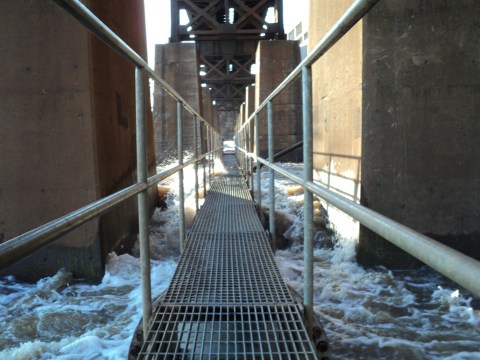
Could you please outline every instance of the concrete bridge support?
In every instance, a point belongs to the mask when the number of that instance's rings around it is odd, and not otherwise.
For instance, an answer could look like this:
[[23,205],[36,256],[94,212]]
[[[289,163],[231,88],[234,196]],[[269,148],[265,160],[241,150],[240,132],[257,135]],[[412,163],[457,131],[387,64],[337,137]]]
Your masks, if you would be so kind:
[[[281,82],[300,62],[300,51],[297,41],[276,40],[274,41],[260,41],[257,48],[256,57],[257,72],[255,83],[255,107],[257,107],[265,100],[269,93],[277,87]],[[288,147],[296,143],[302,139],[302,118],[301,85],[299,80],[294,85],[290,86],[286,89],[273,100],[274,134],[274,149],[275,153]],[[259,115],[260,152],[262,157],[266,157],[268,152],[267,141],[267,113],[266,108]],[[284,161],[301,161],[302,157],[302,150],[299,149],[282,158]]]
[[[134,68],[130,63],[99,41],[51,1],[4,0],[0,2],[0,66],[3,70],[0,79],[0,132],[2,136],[0,149],[0,241],[5,241],[118,190],[132,184],[135,178],[135,123]],[[110,252],[115,250],[126,251],[136,232],[136,202],[132,199],[102,217],[85,225],[59,240],[6,270],[3,274],[12,274],[20,279],[32,281],[55,273],[59,268],[68,267],[76,276],[92,280],[102,279],[104,261]],[[146,55],[144,24],[143,1],[122,0],[113,4],[99,0],[92,0],[83,2],[141,54]],[[149,164],[154,165],[153,136],[150,140]]]
[[[480,3],[470,0],[432,2],[431,1],[381,1],[357,28],[333,48],[331,53],[314,68],[315,100],[318,104],[314,110],[316,138],[315,167],[319,178],[330,187],[328,180],[338,176],[338,190],[358,200],[358,176],[361,172],[361,203],[418,231],[437,239],[474,257],[480,258],[480,196],[478,192],[480,175],[480,149],[477,145],[480,132],[479,114],[480,80],[480,65],[477,41],[480,31],[477,20],[480,15]],[[415,260],[366,229],[360,230],[357,259],[365,265],[383,264],[394,267],[410,267],[415,265]],[[315,43],[349,5],[351,1],[311,0],[311,44]],[[337,138],[344,129],[344,139],[337,145]],[[329,156],[336,160],[327,162]]]
[[[314,179],[321,182],[331,190],[339,193],[353,201],[360,202],[360,187],[362,128],[362,25],[357,25],[336,45],[325,54],[313,67],[313,100],[314,140],[313,144],[314,158]],[[335,1],[325,0],[310,2],[310,13],[309,48],[315,46],[318,42],[350,5],[352,1],[346,0]],[[358,238],[359,225],[350,218],[334,208],[324,204],[337,230],[344,236],[348,238]]]
[[[202,90],[199,79],[199,69],[200,69],[196,47],[195,43],[170,43],[156,46],[155,61],[155,71],[181,95],[198,113],[202,114]],[[155,83],[154,94],[154,116],[156,151],[157,161],[162,162],[163,160],[176,158],[177,150],[177,108],[176,101],[158,85]],[[191,124],[192,115],[185,110],[183,111],[184,121],[184,145],[185,149],[193,150],[193,132]]]

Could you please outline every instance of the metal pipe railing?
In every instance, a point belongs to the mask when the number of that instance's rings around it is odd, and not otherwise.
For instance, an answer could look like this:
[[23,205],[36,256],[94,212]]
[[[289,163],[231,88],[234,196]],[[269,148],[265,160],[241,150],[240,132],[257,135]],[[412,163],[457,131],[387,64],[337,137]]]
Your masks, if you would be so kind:
[[356,0],[346,11],[305,58],[263,101],[241,127],[241,129],[249,124],[257,113],[258,114],[263,108],[267,106],[268,102],[272,100],[283,90],[294,81],[302,75],[302,69],[306,66],[311,66],[336,43],[372,8],[381,0]]
[[[179,231],[180,249],[182,253],[184,249],[185,235],[185,209],[184,180],[184,173],[182,168],[179,172],[179,224]],[[177,143],[178,151],[177,156],[179,165],[182,165],[183,161],[183,154],[184,150],[183,145],[183,130],[182,103],[177,100]]]
[[[25,257],[85,223],[103,214],[124,201],[134,196],[138,196],[138,211],[142,282],[143,322],[143,329],[146,334],[149,326],[152,308],[150,273],[150,255],[148,229],[149,219],[148,188],[180,171],[180,192],[181,204],[180,209],[184,211],[183,176],[183,168],[195,164],[196,173],[198,169],[197,164],[221,149],[218,143],[218,136],[214,136],[214,130],[200,114],[196,111],[163,79],[154,72],[148,65],[146,61],[131,48],[78,0],[53,0],[94,33],[103,41],[135,65],[136,126],[137,172],[137,183],[41,226],[0,244],[0,268],[4,268]],[[178,135],[178,156],[179,164],[148,178],[146,122],[146,75],[156,82],[177,101]],[[199,122],[210,135],[209,148],[206,152],[202,144],[202,155],[198,156],[197,146],[195,145],[194,157],[187,162],[183,161],[183,150],[182,112],[184,108],[194,116],[194,123]],[[183,250],[185,228],[184,219],[180,221],[181,246]],[[198,200],[198,182],[196,188],[196,197]],[[179,211],[181,220],[183,211]],[[194,140],[196,145],[196,131]]]
[[256,153],[257,161],[256,159],[257,177],[257,188],[255,196],[256,196],[259,212],[261,222],[263,223],[263,215],[261,195],[261,178],[260,163],[257,158],[260,158],[260,147],[259,124],[259,116],[257,113],[255,116],[255,145]]
[[[247,156],[256,158],[257,174],[257,187],[256,196],[257,202],[261,207],[261,173],[260,169],[262,165],[269,167],[269,171],[275,171],[304,187],[304,223],[305,227],[304,238],[304,305],[307,331],[312,335],[313,313],[313,233],[312,229],[313,215],[313,208],[312,203],[314,194],[351,217],[390,242],[457,283],[474,294],[480,297],[480,261],[472,258],[378,213],[343,197],[321,186],[313,181],[313,146],[312,123],[312,81],[311,66],[353,27],[379,0],[356,0],[320,41],[306,58],[268,95],[260,105],[252,114],[239,128],[239,134],[254,118],[255,124],[255,144],[256,150],[254,155],[250,149],[236,148]],[[273,99],[283,90],[297,79],[302,74],[304,161],[304,171],[303,178],[296,176],[280,166],[274,164],[274,160],[269,150],[269,161],[260,157],[259,127],[258,118],[259,112],[265,107],[270,108]],[[268,145],[270,151],[271,146],[270,119],[268,119]],[[270,181],[269,187],[270,195],[274,186]]]
[[[277,247],[276,244],[275,214],[275,174],[273,169],[269,169],[269,228],[272,246],[272,249],[275,251]],[[273,119],[273,106],[272,101],[268,101],[267,112],[268,152],[269,159],[272,163],[274,160]]]
[[480,261],[472,258],[437,241],[426,236],[378,213],[343,197],[312,181],[306,181],[278,165],[271,163],[267,159],[256,158],[260,162],[305,188],[341,211],[358,221],[363,225],[442,274],[476,295],[480,297]]
[[[313,194],[304,188],[304,277],[305,281],[304,290],[304,301],[306,324],[307,331],[311,337],[313,333],[314,298],[313,279],[313,260],[314,256],[313,225]],[[304,169],[304,177],[305,181],[313,181],[313,127],[312,123],[313,119],[312,110],[312,70],[310,66],[305,66],[302,73],[303,133],[304,144],[303,147]]]
[[117,192],[85,206],[72,212],[0,244],[0,268],[5,268],[13,264],[37,250],[49,244],[60,237],[93,219],[107,212],[124,201],[137,195],[141,192],[176,173],[181,169],[203,160],[209,154],[203,154],[196,159],[193,158],[181,165],[176,165],[148,178],[146,183],[137,183]]
[[[199,208],[199,191],[198,170],[198,165],[197,161],[194,165],[195,181],[195,209],[196,213],[198,212]],[[194,115],[193,118],[193,127],[194,147],[194,151],[193,155],[195,158],[198,157],[198,124],[196,115]]]
[[168,93],[176,100],[181,102],[186,110],[210,127],[207,121],[171,86],[152,69],[149,67],[148,63],[127,44],[117,35],[110,29],[84,5],[78,0],[52,0],[69,13],[81,23],[90,30],[101,40],[110,46],[133,63],[134,65],[144,69],[147,75],[156,82]]
[[[151,294],[150,261],[150,247],[148,227],[149,223],[148,187],[137,195],[138,199],[139,244],[140,248],[142,287],[143,331],[147,329],[150,322],[150,315],[152,311]],[[148,176],[147,147],[147,137],[145,107],[146,102],[145,99],[146,85],[144,69],[137,66],[135,70],[136,88],[136,129],[137,163],[137,182],[147,184]]]

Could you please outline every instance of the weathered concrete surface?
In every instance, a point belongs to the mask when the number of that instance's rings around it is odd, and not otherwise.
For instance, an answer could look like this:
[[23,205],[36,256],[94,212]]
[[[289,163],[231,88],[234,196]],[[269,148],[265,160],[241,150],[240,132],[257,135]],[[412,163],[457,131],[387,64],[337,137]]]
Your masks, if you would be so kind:
[[[479,116],[480,67],[478,46],[474,45],[480,33],[477,19],[480,14],[480,3],[470,0],[433,2],[427,1],[395,1],[379,2],[363,22],[358,25],[314,66],[314,142],[316,178],[332,189],[353,200],[359,201],[358,185],[361,173],[361,203],[416,230],[438,239],[475,257],[480,258],[479,236],[480,232],[480,204],[478,191],[480,179],[480,151],[476,145],[480,129]],[[365,265],[381,264],[394,267],[409,267],[417,264],[414,259],[364,228],[359,229],[347,216],[336,218],[336,210],[330,207],[329,214],[338,231],[348,237],[358,237],[359,230],[358,260]],[[351,1],[311,0],[310,49],[350,5]]]
[[[95,127],[95,137],[98,181],[100,185],[99,197],[103,197],[128,186],[136,182],[136,143],[135,100],[135,68],[131,63],[104,44],[94,36],[90,35],[92,85]],[[146,59],[146,42],[144,5],[142,0],[122,0],[114,3],[97,0],[90,0],[90,9],[137,52]],[[120,205],[103,216],[100,222],[101,242],[104,254],[108,254],[113,249],[123,248],[128,249],[132,246],[136,238],[137,224],[137,203],[135,198]],[[147,111],[148,154],[149,175],[155,174],[155,158],[153,128],[151,112]],[[156,189],[150,189],[150,208],[156,203]],[[147,95],[147,109],[150,109],[150,100]]]
[[[313,75],[313,121],[314,143],[314,178],[333,191],[337,192],[356,202],[360,199],[360,189],[362,109],[362,24],[360,23],[315,64],[312,69]],[[351,4],[350,0],[321,0],[310,2],[310,11],[309,50],[313,48]],[[358,237],[359,225],[346,215],[334,208],[324,204],[328,210],[330,219],[339,233],[348,238]]]
[[202,116],[212,125],[214,129],[220,133],[220,129],[221,127],[219,123],[216,105],[213,104],[212,91],[207,87],[202,87],[202,112],[203,110]]
[[[396,1],[380,2],[364,22],[364,65],[362,203],[416,230],[427,234],[480,259],[480,149],[478,142],[480,131],[480,53],[478,43],[480,36],[480,2],[471,0],[418,1]],[[394,266],[409,266],[415,262],[405,260],[400,252],[362,228],[358,257],[361,262],[367,264],[385,263]]]
[[211,91],[207,88],[209,87],[203,87],[201,88],[202,94],[202,115],[212,126],[216,127],[216,123],[215,122],[216,120],[213,115],[214,109],[212,105]]
[[[33,2],[25,0],[5,0],[0,3],[0,50],[3,55],[0,59],[0,67],[5,70],[0,79],[0,132],[3,136],[0,146],[0,241],[5,241],[134,182],[135,158],[126,152],[132,150],[134,136],[133,85],[132,78],[125,74],[133,71],[133,67],[107,47],[99,46],[95,38],[67,14],[52,2]],[[135,233],[136,204],[132,202],[97,220],[91,222],[6,270],[21,279],[32,280],[55,273],[60,267],[68,267],[76,276],[94,280],[103,277],[103,264],[109,252],[123,245],[123,241]],[[143,1],[122,1],[122,6],[105,4],[101,1],[91,1],[87,3],[106,23],[118,31],[116,24],[122,24],[128,15],[130,29],[122,33],[133,48],[140,51],[145,50],[145,34],[143,24]]]
[[[296,41],[285,41],[278,40],[274,41],[260,41],[257,48],[256,57],[257,72],[255,86],[255,107],[257,107],[265,100],[269,93],[279,85],[284,79],[300,62],[300,50]],[[296,81],[276,97],[273,102],[274,136],[274,152],[276,153],[297,142],[302,139],[302,118],[301,95],[301,85],[300,81]],[[267,113],[264,111],[260,113],[259,120],[260,150],[261,156],[266,156],[268,147],[267,142]],[[287,161],[300,161],[302,157],[302,151],[301,149],[288,154],[281,159]]]
[[[173,87],[198,113],[202,114],[202,102],[201,95],[202,93],[199,76],[199,64],[196,46],[194,43],[170,43],[156,46],[155,61],[155,71]],[[156,151],[156,157],[159,162],[175,156],[176,158],[177,150],[177,109],[176,101],[166,92],[161,87],[156,84],[154,91],[154,116]],[[192,115],[184,110],[183,113],[185,123],[184,130],[184,147],[191,150],[193,146],[192,126],[188,126],[191,122]]]
[[218,123],[220,124],[221,128],[221,136],[223,140],[232,140],[235,135],[235,128],[239,115],[239,110],[234,110],[222,107],[220,104],[217,108]]

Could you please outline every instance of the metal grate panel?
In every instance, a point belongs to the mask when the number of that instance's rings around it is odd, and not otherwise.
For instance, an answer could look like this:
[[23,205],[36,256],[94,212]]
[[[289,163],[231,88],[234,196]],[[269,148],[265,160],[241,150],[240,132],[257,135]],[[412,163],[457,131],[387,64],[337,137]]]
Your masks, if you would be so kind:
[[167,303],[188,304],[204,304],[208,303],[225,304],[241,304],[248,303],[264,304],[292,303],[293,299],[282,277],[274,260],[266,235],[262,233],[220,233],[211,235],[197,234],[188,241],[184,254],[181,259],[163,302]]
[[261,224],[257,218],[255,207],[253,205],[249,206],[223,205],[223,206],[219,204],[216,208],[213,205],[211,209],[201,209],[189,233],[189,237],[196,233],[210,234],[223,233],[248,232],[265,232]]
[[157,310],[152,327],[139,355],[140,358],[151,359],[239,359],[243,360],[254,359],[316,359],[315,352],[308,338],[300,314],[300,310],[297,305],[275,306],[169,306],[161,305]]
[[211,187],[206,197],[205,202],[199,212],[189,233],[190,235],[196,233],[206,233],[213,234],[220,233],[253,232],[264,232],[263,228],[258,218],[255,206],[251,198],[251,196],[244,182],[241,177],[227,176],[223,176],[214,180]]
[[274,260],[267,236],[258,218],[256,210],[243,178],[238,175],[238,169],[232,162],[226,166],[230,173],[215,179],[188,235],[186,245],[169,288],[155,312],[151,327],[138,357],[142,359],[219,359],[317,359],[316,355],[303,324],[300,308],[295,302],[284,281]]

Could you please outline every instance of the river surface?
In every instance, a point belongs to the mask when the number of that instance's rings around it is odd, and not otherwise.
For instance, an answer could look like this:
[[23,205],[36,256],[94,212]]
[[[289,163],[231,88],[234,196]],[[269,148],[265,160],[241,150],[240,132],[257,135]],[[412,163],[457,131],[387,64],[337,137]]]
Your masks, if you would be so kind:
[[[355,263],[355,241],[336,237],[327,230],[320,219],[317,229],[315,255],[315,309],[327,332],[334,359],[480,359],[480,300],[428,268],[412,271],[395,271],[382,268],[365,270]],[[97,285],[82,284],[70,278],[68,271],[60,269],[55,276],[41,280],[36,284],[24,284],[9,276],[0,280],[0,359],[126,359],[133,331],[141,317],[140,266],[135,248],[132,254],[110,255],[103,281]],[[277,210],[283,220],[285,237],[290,243],[288,248],[277,251],[275,257],[289,284],[301,294],[303,285],[302,212],[303,197],[289,180],[276,178],[276,198]],[[166,290],[175,270],[179,255],[177,221],[178,204],[177,195],[178,185],[173,177],[165,184],[173,189],[168,198],[168,210],[155,212],[150,229],[152,244],[152,285],[154,297]],[[192,219],[194,205],[192,168],[186,173],[187,221]],[[301,174],[302,166],[297,164],[282,164],[287,168]],[[266,190],[268,179],[265,171],[262,182]],[[221,165],[217,163],[215,172],[222,173]]]

